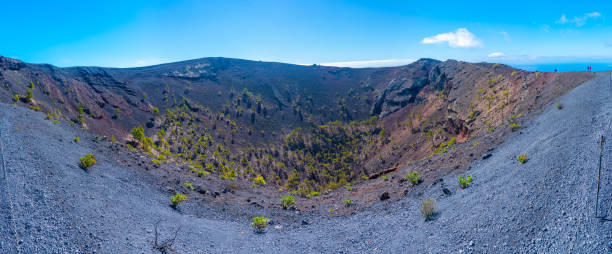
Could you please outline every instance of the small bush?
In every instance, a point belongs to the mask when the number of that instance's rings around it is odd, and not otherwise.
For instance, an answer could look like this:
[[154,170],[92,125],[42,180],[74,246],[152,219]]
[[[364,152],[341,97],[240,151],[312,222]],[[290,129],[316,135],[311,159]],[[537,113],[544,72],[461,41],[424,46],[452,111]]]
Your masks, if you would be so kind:
[[79,142],[80,140],[81,139],[77,136],[75,136],[74,140],[75,142]]
[[187,200],[187,198],[184,194],[180,193],[176,193],[175,195],[171,196],[172,207],[175,208],[179,205],[178,204],[182,202]]
[[201,170],[197,172],[199,178],[200,177],[204,177],[208,175],[209,173],[205,171]]
[[29,108],[35,111],[40,111],[41,110],[39,106],[40,105],[36,105],[32,106],[33,105],[29,106]]
[[255,230],[257,233],[261,233],[264,232],[264,231],[267,226],[269,219],[265,217],[259,216],[260,217],[255,217],[254,216],[252,225]]
[[520,129],[521,127],[521,125],[517,123],[512,123],[511,122],[510,127],[513,131],[516,130]]
[[463,189],[468,188],[472,180],[471,176],[467,176],[467,178],[464,178],[460,176],[458,176],[458,181],[460,185],[461,188]]
[[388,177],[387,176],[383,174],[381,177],[384,181],[388,181]]
[[315,197],[320,195],[320,193],[315,191],[313,191],[306,195],[307,198],[310,198]]
[[349,207],[353,202],[353,200],[351,199],[345,199],[344,202],[346,207]]
[[97,162],[95,157],[93,154],[89,153],[88,152],[85,156],[80,158],[80,167],[84,169],[86,169],[92,166]]
[[254,187],[252,188],[261,187],[262,187],[266,185],[266,182],[262,175],[258,175],[260,176],[255,177],[252,179],[254,182],[252,186]]
[[524,164],[526,161],[527,163],[528,157],[526,154],[522,154],[518,156],[517,159],[521,164]]
[[192,192],[194,189],[194,188],[193,184],[189,182],[185,182],[184,185],[187,189],[188,187]]
[[290,195],[286,195],[281,198],[281,201],[283,209],[287,209],[292,206],[294,205],[296,197]]
[[141,126],[136,126],[138,127],[134,127],[131,131],[131,133],[134,139],[142,142],[143,141],[145,136],[143,127]]
[[412,186],[417,185],[421,182],[420,174],[421,173],[417,171],[413,171],[413,172],[406,174],[405,178],[410,181],[410,183]]
[[563,109],[563,104],[555,104],[555,107],[559,109],[559,110]]
[[347,190],[348,191],[352,191],[353,188],[352,187],[350,184],[346,184],[345,186]]
[[433,216],[435,212],[435,208],[436,204],[435,200],[434,200],[430,198],[426,198],[426,199],[422,201],[422,206],[421,204],[420,210],[426,220],[428,220],[433,217]]

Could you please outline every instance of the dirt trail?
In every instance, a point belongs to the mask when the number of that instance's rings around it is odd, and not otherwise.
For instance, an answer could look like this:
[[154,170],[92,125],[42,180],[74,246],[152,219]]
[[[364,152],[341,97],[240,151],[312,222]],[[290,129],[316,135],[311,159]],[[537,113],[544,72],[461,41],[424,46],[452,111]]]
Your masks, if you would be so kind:
[[[55,124],[45,120],[43,114],[5,104],[0,104],[0,139],[4,145],[6,176],[0,183],[0,239],[2,253],[17,253],[16,245],[20,240],[22,253],[152,253],[153,224],[163,218],[161,237],[165,239],[180,226],[177,242],[174,246],[177,253],[488,253],[604,253],[612,251],[612,223],[594,218],[596,182],[600,135],[609,137],[605,149],[603,174],[607,177],[602,184],[600,204],[605,213],[612,217],[609,202],[612,192],[609,151],[612,135],[609,127],[612,116],[612,90],[608,77],[600,76],[578,87],[557,101],[565,106],[561,111],[552,106],[526,124],[520,132],[516,132],[487,159],[475,163],[467,173],[474,178],[473,185],[463,191],[458,187],[455,174],[444,177],[444,186],[452,191],[452,196],[444,195],[439,184],[430,186],[423,195],[413,194],[398,202],[382,202],[367,210],[347,217],[318,218],[311,215],[303,215],[310,225],[287,225],[282,221],[275,221],[264,234],[253,234],[248,220],[236,218],[217,219],[212,216],[194,216],[187,212],[198,209],[194,203],[176,211],[168,206],[169,197],[162,187],[151,185],[142,180],[142,176],[97,152],[102,148],[89,133],[73,129],[66,123]],[[418,210],[419,201],[426,197],[436,198],[439,212],[434,220],[425,222]],[[98,164],[88,171],[78,168],[78,159],[88,152],[98,153]],[[13,202],[15,222],[19,240],[15,239],[8,219],[12,215],[7,207],[8,192]],[[515,157],[524,152],[530,157],[527,163],[519,164]],[[80,136],[81,142],[74,142],[74,136]]]

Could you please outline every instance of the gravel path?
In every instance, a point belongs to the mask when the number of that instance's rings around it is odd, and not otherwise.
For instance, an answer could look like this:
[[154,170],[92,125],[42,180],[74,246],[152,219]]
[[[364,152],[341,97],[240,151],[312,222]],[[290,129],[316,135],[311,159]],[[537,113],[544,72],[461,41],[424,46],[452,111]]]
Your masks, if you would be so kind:
[[[177,242],[174,246],[177,253],[579,253],[612,253],[612,222],[595,219],[595,207],[599,150],[599,138],[603,135],[609,139],[604,148],[600,205],[601,213],[612,217],[612,171],[610,166],[612,103],[612,89],[607,76],[601,76],[578,87],[557,101],[565,106],[561,111],[552,106],[525,124],[525,128],[507,138],[507,142],[494,150],[490,158],[476,162],[467,173],[474,178],[473,184],[465,190],[459,188],[454,174],[445,177],[442,185],[452,191],[452,195],[443,195],[441,182],[420,193],[412,193],[400,202],[381,202],[367,211],[347,217],[316,218],[310,215],[303,215],[310,225],[286,225],[280,220],[270,226],[265,234],[254,234],[247,220],[235,218],[219,219],[192,215],[189,211],[199,209],[190,203],[177,211],[168,206],[168,195],[161,187],[145,184],[140,175],[121,166],[111,158],[99,156],[97,165],[88,171],[78,168],[78,157],[100,149],[92,136],[62,123],[55,125],[42,114],[4,104],[0,105],[0,139],[3,143],[7,177],[0,182],[0,241],[2,253],[16,253],[19,240],[22,253],[152,253],[153,224],[160,219],[166,220],[161,225],[162,238],[166,239],[180,226]],[[425,222],[418,210],[419,202],[427,196],[437,200],[438,213],[433,220]],[[16,240],[10,224],[9,193],[14,206],[15,223],[19,239]],[[530,157],[527,163],[519,164],[515,158],[524,152]],[[79,143],[73,141],[75,134],[82,138]]]

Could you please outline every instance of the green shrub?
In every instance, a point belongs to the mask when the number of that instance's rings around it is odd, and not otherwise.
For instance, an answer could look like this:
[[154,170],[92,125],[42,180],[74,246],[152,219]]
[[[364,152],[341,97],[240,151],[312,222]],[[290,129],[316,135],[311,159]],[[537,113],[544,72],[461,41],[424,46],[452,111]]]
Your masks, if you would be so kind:
[[252,179],[254,182],[252,186],[254,187],[252,188],[258,187],[262,187],[266,185],[266,182],[262,175],[257,175],[259,176],[255,177]]
[[512,123],[511,122],[510,127],[513,131],[515,130],[519,130],[517,129],[521,128],[521,125],[517,123]]
[[528,157],[526,154],[522,154],[518,156],[517,159],[521,164],[525,163],[526,161],[527,163]]
[[292,206],[294,205],[296,197],[290,195],[286,195],[281,198],[281,201],[283,209],[287,209]]
[[95,157],[93,154],[89,153],[88,152],[85,156],[80,158],[80,167],[84,169],[86,169],[92,166],[97,162]]
[[132,136],[133,134],[134,139],[142,142],[145,136],[143,127],[141,126],[136,126],[138,127],[134,127],[131,131]]
[[31,102],[33,100],[33,96],[32,89],[30,88],[28,88],[26,97],[24,97],[25,102]]
[[388,177],[387,176],[383,174],[381,177],[384,181],[388,181]]
[[202,170],[200,170],[197,172],[199,178],[200,177],[204,177],[208,175],[210,173]]
[[189,182],[185,182],[184,185],[187,189],[188,187],[192,192],[194,189],[194,188],[193,184]]
[[421,204],[420,210],[423,215],[425,219],[426,220],[430,220],[428,219],[432,218],[435,213],[435,208],[436,204],[435,200],[434,200],[430,198],[426,198],[426,199],[422,201],[422,206]]
[[75,136],[74,140],[75,142],[79,142],[80,140],[81,139],[77,136]]
[[187,200],[187,198],[184,194],[180,193],[176,193],[175,195],[171,196],[172,207],[175,208],[179,205],[178,204],[182,202]]
[[311,192],[305,196],[308,198],[319,196],[321,194],[318,192],[315,191]]
[[29,108],[35,111],[40,111],[41,110],[39,106],[40,105],[34,105],[32,106],[33,105],[29,106]]
[[264,231],[267,226],[269,219],[265,217],[260,216],[258,217],[254,217],[253,220],[252,226],[255,230],[257,233],[261,233],[264,232]]
[[353,202],[353,200],[351,199],[345,199],[344,202],[346,207],[349,207]]
[[417,171],[413,171],[413,172],[406,174],[405,179],[410,181],[410,183],[412,186],[417,185],[421,182],[420,174],[421,173]]
[[463,189],[468,188],[472,180],[471,176],[467,176],[467,178],[464,178],[460,176],[458,176],[458,181],[460,185],[461,188]]
[[346,184],[345,186],[347,190],[348,191],[352,191],[352,186],[350,184]]

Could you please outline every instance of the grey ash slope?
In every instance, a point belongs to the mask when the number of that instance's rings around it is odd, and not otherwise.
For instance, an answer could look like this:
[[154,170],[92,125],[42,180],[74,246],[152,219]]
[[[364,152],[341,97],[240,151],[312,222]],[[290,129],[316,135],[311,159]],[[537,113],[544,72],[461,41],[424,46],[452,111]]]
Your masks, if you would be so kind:
[[[170,222],[182,227],[175,248],[178,253],[455,253],[459,252],[492,253],[607,253],[612,251],[612,223],[594,219],[596,178],[600,135],[612,136],[609,128],[612,117],[612,89],[606,76],[600,76],[580,86],[558,100],[566,106],[561,111],[552,106],[526,124],[525,128],[507,138],[507,142],[496,149],[491,158],[475,163],[468,173],[475,178],[470,188],[461,191],[456,182],[456,174],[444,178],[445,187],[451,189],[453,195],[444,197],[439,184],[431,186],[421,193],[411,194],[400,202],[380,204],[366,211],[347,217],[318,218],[304,214],[310,225],[285,225],[283,221],[275,220],[275,226],[280,225],[285,229],[270,227],[267,233],[259,235],[252,232],[246,219],[214,219],[212,215],[201,217],[175,211],[168,206],[168,194],[160,187],[146,183],[139,174],[120,166],[111,158],[99,156],[99,163],[89,173],[77,167],[78,157],[101,148],[88,134],[43,120],[42,114],[4,104],[0,105],[0,128],[7,168],[7,180],[0,183],[1,205],[5,206],[7,199],[6,184],[15,207],[14,212],[22,253],[54,253],[73,252],[126,253],[151,252],[153,222],[165,218],[164,239],[171,232]],[[418,210],[419,201],[427,196],[437,199],[439,214],[433,221],[424,222]],[[0,235],[3,252],[14,253],[14,236],[3,225]],[[612,196],[612,185],[606,177],[601,194],[605,197]],[[516,155],[527,153],[530,159],[525,165],[517,164]],[[612,174],[609,163],[604,160],[604,174]],[[1,218],[9,218],[4,206],[0,211]],[[75,135],[82,137],[82,143],[71,142]],[[185,211],[198,208],[187,204]],[[607,214],[612,214],[609,204]]]

